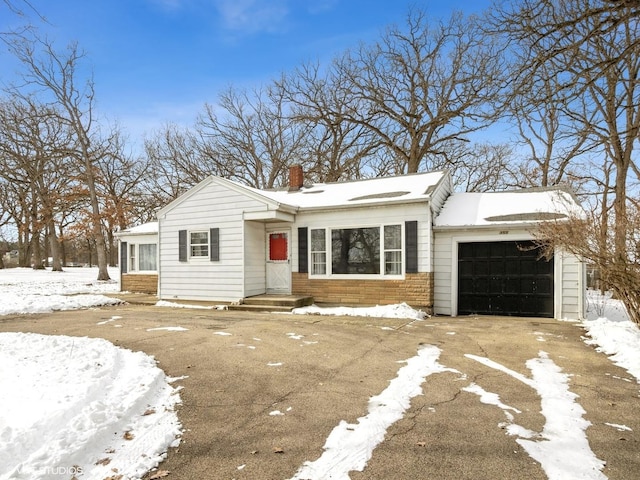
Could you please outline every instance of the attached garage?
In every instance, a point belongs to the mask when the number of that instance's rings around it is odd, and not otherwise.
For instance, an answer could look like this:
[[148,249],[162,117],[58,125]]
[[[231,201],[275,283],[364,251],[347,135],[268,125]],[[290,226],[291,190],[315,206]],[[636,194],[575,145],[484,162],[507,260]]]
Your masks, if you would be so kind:
[[536,227],[547,219],[561,219],[582,210],[571,194],[561,189],[531,189],[514,192],[455,193],[450,196],[434,221],[434,313],[438,315],[481,315],[539,317],[580,320],[584,318],[585,294],[585,271],[583,262],[575,256],[557,249],[551,258],[543,258],[534,241]]
[[458,244],[458,314],[463,315],[477,314],[491,315],[554,317],[554,264],[553,259],[540,258],[540,251],[532,241],[501,241],[499,242],[468,242]]

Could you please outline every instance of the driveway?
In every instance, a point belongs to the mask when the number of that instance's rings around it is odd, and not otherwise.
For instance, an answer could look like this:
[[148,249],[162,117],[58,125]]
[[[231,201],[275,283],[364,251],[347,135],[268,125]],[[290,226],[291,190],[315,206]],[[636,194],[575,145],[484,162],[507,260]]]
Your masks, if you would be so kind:
[[[182,386],[179,417],[185,430],[179,449],[171,450],[160,468],[170,472],[169,479],[241,479],[280,480],[292,478],[305,461],[317,460],[330,433],[342,420],[354,424],[367,413],[369,398],[385,390],[405,362],[427,345],[440,348],[439,363],[447,370],[427,377],[422,384],[423,394],[414,397],[404,417],[389,427],[363,472],[350,472],[350,479],[546,479],[544,470],[507,431],[507,425],[515,423],[532,432],[542,432],[545,426],[539,393],[513,374],[533,377],[527,362],[545,355],[564,372],[571,375],[567,386],[586,413],[588,443],[595,456],[607,464],[601,472],[609,479],[637,479],[640,468],[640,406],[638,382],[582,340],[583,330],[575,324],[547,319],[504,318],[434,317],[423,321],[350,317],[311,316],[168,308],[153,306],[126,305],[101,309],[25,316],[0,317],[0,331],[17,331],[106,338],[118,346],[153,355],[169,377],[186,377],[173,384]],[[468,388],[473,385],[498,395],[503,408],[485,400]],[[148,329],[181,326],[185,331]]]

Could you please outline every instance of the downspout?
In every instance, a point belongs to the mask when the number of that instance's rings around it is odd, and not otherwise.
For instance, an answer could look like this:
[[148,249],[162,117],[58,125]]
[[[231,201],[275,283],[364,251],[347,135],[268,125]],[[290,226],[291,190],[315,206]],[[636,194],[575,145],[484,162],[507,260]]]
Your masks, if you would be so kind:
[[161,249],[161,222],[159,217],[158,220],[158,226],[156,254],[157,276],[157,293],[156,295],[159,300],[162,299],[161,288],[161,263],[160,259],[161,257],[160,253]]

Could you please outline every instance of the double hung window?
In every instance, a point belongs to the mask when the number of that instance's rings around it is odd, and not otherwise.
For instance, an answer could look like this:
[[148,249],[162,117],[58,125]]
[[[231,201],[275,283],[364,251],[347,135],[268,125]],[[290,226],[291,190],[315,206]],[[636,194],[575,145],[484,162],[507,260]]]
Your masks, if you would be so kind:
[[205,230],[206,231],[194,231],[190,232],[189,245],[190,257],[195,258],[209,258],[209,232]]
[[145,244],[129,243],[129,271],[134,272],[138,271],[143,272],[157,271],[157,244]]

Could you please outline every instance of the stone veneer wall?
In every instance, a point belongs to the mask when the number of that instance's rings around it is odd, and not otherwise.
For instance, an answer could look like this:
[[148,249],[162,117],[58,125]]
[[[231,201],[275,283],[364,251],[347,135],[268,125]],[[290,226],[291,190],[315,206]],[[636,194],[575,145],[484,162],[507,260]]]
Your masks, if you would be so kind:
[[121,290],[137,293],[157,294],[158,274],[123,274],[121,277]]
[[306,273],[292,273],[292,294],[297,295],[308,295],[313,296],[315,302],[346,305],[377,305],[392,304],[404,302],[412,306],[421,308],[431,314],[433,306],[433,273],[425,273],[406,274],[404,280],[388,280],[310,279]]

